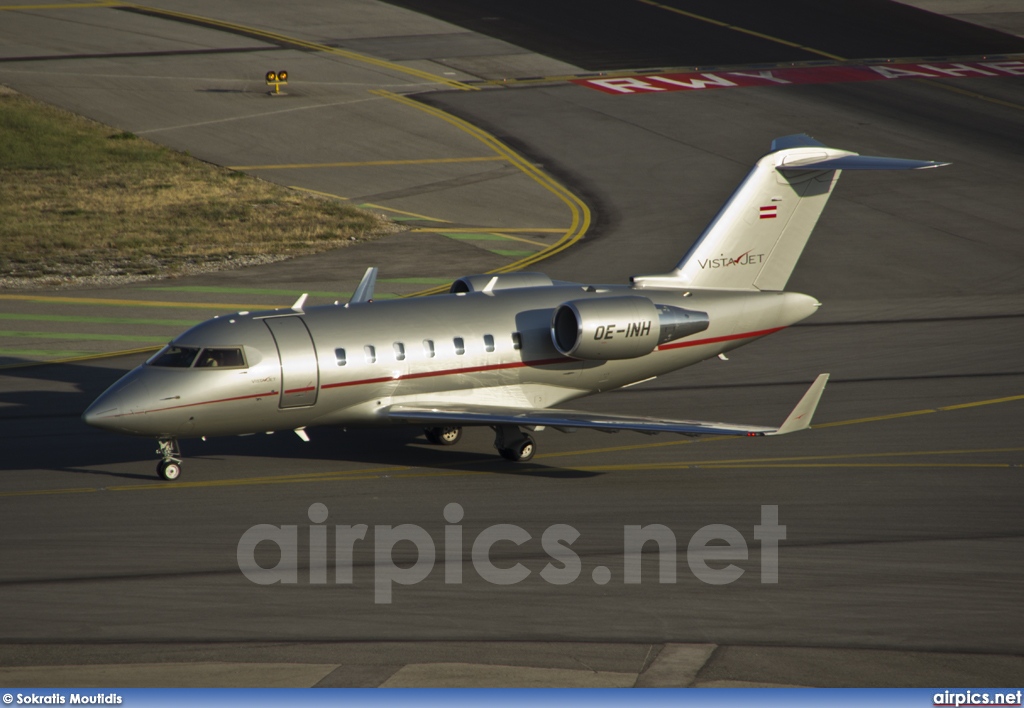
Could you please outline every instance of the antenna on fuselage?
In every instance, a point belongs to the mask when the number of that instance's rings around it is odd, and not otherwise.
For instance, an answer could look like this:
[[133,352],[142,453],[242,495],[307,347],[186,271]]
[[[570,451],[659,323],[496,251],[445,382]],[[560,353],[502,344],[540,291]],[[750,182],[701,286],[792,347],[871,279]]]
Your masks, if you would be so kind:
[[306,300],[308,296],[308,293],[303,293],[290,308],[294,311],[299,313],[303,313],[303,307]]
[[378,267],[369,267],[366,271],[361,281],[349,300],[348,304],[355,304],[368,302],[372,301],[378,271]]

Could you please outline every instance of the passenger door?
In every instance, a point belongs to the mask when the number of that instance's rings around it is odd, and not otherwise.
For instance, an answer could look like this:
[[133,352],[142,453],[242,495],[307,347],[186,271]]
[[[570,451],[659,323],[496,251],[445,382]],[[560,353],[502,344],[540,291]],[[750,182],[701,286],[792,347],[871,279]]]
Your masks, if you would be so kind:
[[264,320],[273,335],[279,353],[281,370],[281,394],[279,408],[311,406],[316,403],[319,385],[319,370],[317,357],[311,336],[302,318],[296,315],[278,317],[270,317]]

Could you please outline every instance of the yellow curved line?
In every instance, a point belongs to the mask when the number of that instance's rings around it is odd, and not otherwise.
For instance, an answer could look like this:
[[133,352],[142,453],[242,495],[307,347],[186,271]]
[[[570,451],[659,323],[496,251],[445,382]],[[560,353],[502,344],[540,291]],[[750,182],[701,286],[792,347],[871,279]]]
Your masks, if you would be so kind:
[[843,57],[763,33],[748,29],[725,22],[650,0],[636,0],[641,3],[710,24],[758,38],[799,49],[831,59],[843,61]]
[[350,51],[329,46],[247,26],[191,14],[129,3],[118,3],[114,6],[141,10],[155,15],[181,19],[203,25],[236,31],[278,42],[327,53],[409,75],[435,83],[440,83],[461,90],[481,90],[477,87],[420,70]]
[[[511,272],[536,263],[564,250],[579,241],[590,227],[592,217],[589,209],[581,199],[563,185],[494,136],[469,122],[436,108],[421,103],[407,97],[384,90],[370,90],[371,93],[403,104],[434,116],[478,139],[544,188],[557,196],[569,209],[572,217],[570,225],[557,242],[536,253],[506,265],[487,272],[492,273],[502,273]],[[413,297],[438,293],[446,290],[444,285],[408,295]]]

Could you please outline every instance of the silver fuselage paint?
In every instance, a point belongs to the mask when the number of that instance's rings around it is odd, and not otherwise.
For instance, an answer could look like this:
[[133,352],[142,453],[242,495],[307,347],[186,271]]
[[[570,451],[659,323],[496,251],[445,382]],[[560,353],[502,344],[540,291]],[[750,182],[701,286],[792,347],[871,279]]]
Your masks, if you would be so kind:
[[[177,438],[242,434],[325,425],[370,425],[387,423],[377,412],[393,404],[429,403],[497,405],[528,409],[549,408],[578,397],[612,389],[679,369],[735,348],[806,318],[819,306],[815,298],[797,293],[637,289],[627,286],[558,285],[442,295],[413,299],[311,307],[303,311],[279,310],[220,316],[197,325],[174,339],[175,346],[244,348],[246,368],[174,368],[140,365],[109,388],[84,414],[90,424],[122,432],[161,438]],[[642,294],[657,303],[708,313],[709,329],[660,346],[645,356],[611,361],[580,360],[561,355],[552,342],[551,325],[554,310],[564,302]],[[344,364],[339,363],[338,350],[344,350]]]

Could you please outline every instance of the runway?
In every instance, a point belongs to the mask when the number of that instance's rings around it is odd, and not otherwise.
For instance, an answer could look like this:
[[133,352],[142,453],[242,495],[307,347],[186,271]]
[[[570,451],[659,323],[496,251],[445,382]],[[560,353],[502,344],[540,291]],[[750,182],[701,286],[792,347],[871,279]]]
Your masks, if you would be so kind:
[[[0,581],[0,682],[14,686],[17,667],[116,663],[125,681],[171,681],[140,666],[199,663],[301,663],[307,685],[423,685],[434,674],[454,682],[510,680],[476,672],[481,665],[559,670],[557,685],[603,681],[616,685],[712,685],[718,682],[800,685],[1013,684],[1024,666],[1019,606],[1024,404],[1024,248],[1019,168],[1024,151],[1024,78],[1012,76],[770,86],[615,95],[551,77],[595,70],[594,59],[514,44],[525,34],[488,36],[373,2],[360,4],[379,23],[362,37],[337,37],[342,23],[314,1],[273,32],[374,57],[486,90],[437,83],[416,90],[417,102],[485,131],[522,161],[375,166],[272,169],[270,179],[412,215],[414,231],[332,255],[226,274],[99,289],[0,293],[0,314],[32,334],[20,348],[68,347],[67,357],[152,345],[212,312],[212,305],[285,304],[297,289],[326,298],[369,265],[381,265],[395,297],[439,284],[423,280],[510,266],[565,241],[566,247],[528,267],[579,282],[614,282],[671,269],[774,137],[805,131],[831,146],[869,154],[948,161],[952,166],[919,173],[844,173],[789,286],[825,303],[811,320],[730,354],[642,385],[579,401],[587,410],[771,424],[779,423],[817,373],[833,374],[812,431],[782,438],[713,440],[543,431],[534,463],[513,466],[494,455],[490,430],[469,430],[457,448],[430,447],[416,430],[312,430],[309,444],[288,433],[184,442],[185,475],[173,485],[155,480],[153,443],[89,430],[77,417],[95,396],[146,353],[22,367],[53,355],[10,355],[0,373],[0,499],[3,558]],[[226,165],[255,166],[484,156],[478,137],[391,98],[349,107],[355,92],[426,79],[319,51],[268,48],[269,38],[102,8],[88,21],[153,49],[134,22],[161,28],[160,49],[243,47],[288,58],[322,83],[305,87],[309,110],[273,116],[251,88],[222,96],[185,88],[135,101],[130,89],[153,71],[208,79],[224,57],[102,58],[113,93],[63,92],[70,80],[57,61],[8,62],[12,86]],[[260,586],[240,572],[239,539],[259,524],[297,527],[297,581]],[[391,602],[382,602],[382,564],[370,541],[405,523],[424,529],[438,555],[430,572],[413,585],[390,584]],[[729,561],[742,573],[725,585],[703,583],[690,565],[690,541],[710,524],[735,529],[746,550]],[[332,556],[326,583],[313,582],[309,526],[365,525],[367,539],[354,545],[351,582],[338,582]],[[524,568],[527,576],[506,586],[484,581],[470,547],[494,524],[517,525],[529,538],[496,542],[489,556],[498,569]],[[541,539],[561,524],[576,531],[577,576],[557,585],[545,569],[564,570]],[[676,542],[677,556],[644,545],[639,582],[629,575],[628,529],[656,525]],[[393,137],[402,154],[379,155],[372,142],[318,144],[305,138],[345,124],[363,139]],[[770,525],[773,507],[782,526],[776,583],[756,527]],[[534,240],[516,248],[452,237],[462,229]],[[302,123],[276,146],[251,142],[251,136],[292,119]],[[942,18],[939,36],[983,43],[989,35]],[[414,566],[418,548],[408,539],[394,544],[395,574]],[[581,202],[575,208],[527,174],[532,165]],[[389,56],[398,36],[414,37],[424,56]],[[27,32],[49,27],[42,12],[15,16]],[[447,56],[437,47],[448,45],[488,47],[475,55]],[[512,81],[496,89],[494,67],[507,59]],[[462,553],[446,557],[453,525],[461,531]],[[265,568],[279,557],[266,542],[255,554]],[[252,17],[223,15],[217,22],[257,26]],[[652,66],[625,52],[637,76]],[[103,340],[126,332],[152,341]],[[261,113],[239,133],[237,116]],[[463,510],[457,522],[444,516],[451,503]],[[89,343],[71,352],[72,334]],[[201,88],[230,85],[222,75]]]

